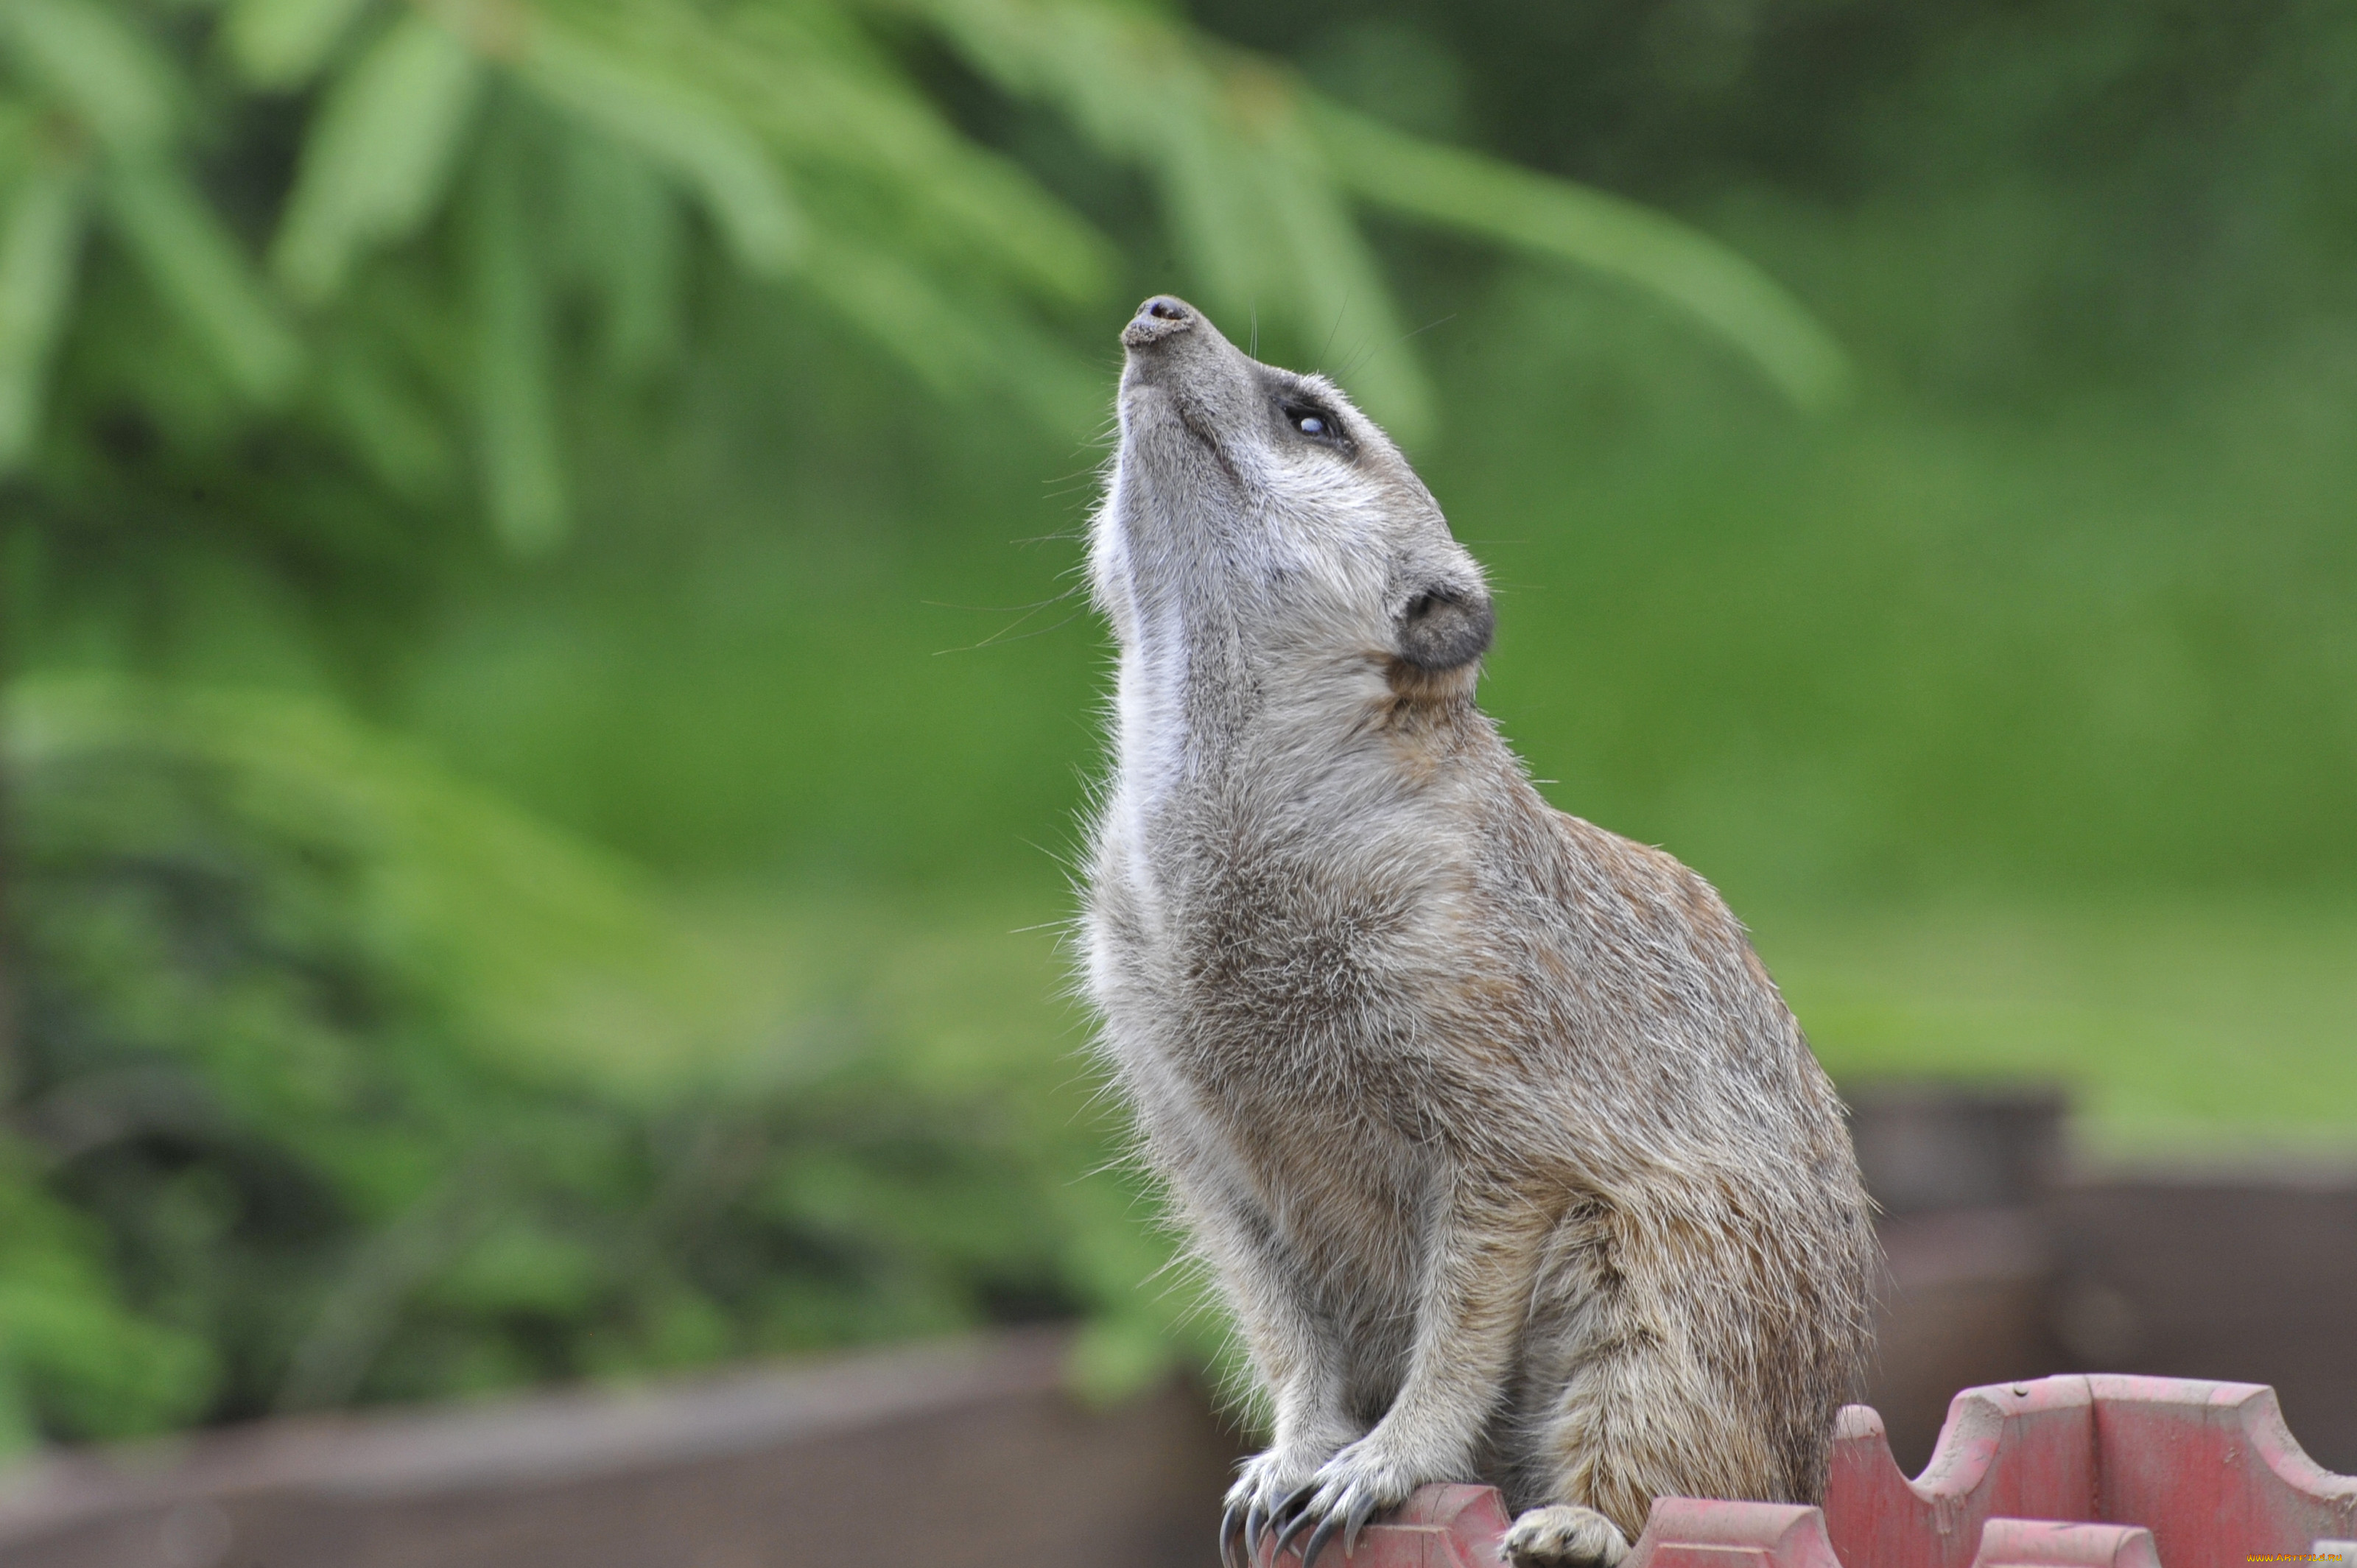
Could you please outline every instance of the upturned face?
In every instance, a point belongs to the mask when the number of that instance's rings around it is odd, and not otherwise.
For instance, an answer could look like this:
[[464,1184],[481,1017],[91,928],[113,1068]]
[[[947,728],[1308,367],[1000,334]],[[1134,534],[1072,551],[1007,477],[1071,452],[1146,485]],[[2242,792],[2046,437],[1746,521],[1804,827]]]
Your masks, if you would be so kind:
[[1328,381],[1265,365],[1239,351],[1197,308],[1168,295],[1146,300],[1121,335],[1127,357],[1119,395],[1120,445],[1106,498],[1094,524],[1092,567],[1096,595],[1126,651],[1203,678],[1254,683],[1282,669],[1297,674],[1354,667],[1399,689],[1467,686],[1494,627],[1491,602],[1477,563],[1450,536],[1437,503],[1388,438]]

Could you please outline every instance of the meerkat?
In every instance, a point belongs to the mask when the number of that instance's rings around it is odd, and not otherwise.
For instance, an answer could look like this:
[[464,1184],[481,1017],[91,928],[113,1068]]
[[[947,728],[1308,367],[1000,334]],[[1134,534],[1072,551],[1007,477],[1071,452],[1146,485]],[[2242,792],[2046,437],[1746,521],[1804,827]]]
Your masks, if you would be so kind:
[[1834,1418],[1861,1376],[1876,1241],[1839,1101],[1740,927],[1708,884],[1674,859],[1551,808],[1473,699],[1495,618],[1482,574],[1401,453],[1330,381],[1257,363],[1183,300],[1157,296],[1124,328],[1118,449],[1091,532],[1092,592],[1118,643],[1113,768],[1093,822],[1080,946],[1105,1060],[1134,1112],[1142,1153],[1232,1310],[1274,1424],[1270,1446],[1243,1466],[1219,1528],[1223,1556],[1300,1546],[1302,1568],[1426,1482],[1494,1481],[1517,1513],[1504,1547],[1523,1568],[1611,1568],[1663,1494],[1806,1502],[1821,1498]]

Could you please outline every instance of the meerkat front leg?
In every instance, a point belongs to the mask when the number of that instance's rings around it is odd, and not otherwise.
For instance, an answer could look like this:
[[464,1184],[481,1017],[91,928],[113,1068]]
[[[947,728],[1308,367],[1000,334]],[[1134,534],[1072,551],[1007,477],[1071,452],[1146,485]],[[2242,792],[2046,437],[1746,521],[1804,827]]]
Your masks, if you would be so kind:
[[1272,1410],[1272,1440],[1267,1449],[1245,1462],[1227,1496],[1219,1535],[1222,1560],[1232,1563],[1238,1545],[1253,1557],[1281,1509],[1302,1493],[1321,1465],[1366,1429],[1348,1412],[1349,1349],[1344,1330],[1322,1311],[1299,1260],[1215,1122],[1200,1113],[1191,1091],[1150,1053],[1139,1053],[1128,1062],[1142,1129],[1200,1256],[1212,1270]]
[[1321,1466],[1364,1429],[1347,1413],[1345,1350],[1340,1331],[1320,1316],[1270,1218],[1249,1201],[1231,1195],[1222,1204],[1219,1223],[1195,1227],[1198,1236],[1217,1240],[1206,1248],[1234,1312],[1249,1353],[1273,1402],[1271,1446],[1245,1463],[1226,1498],[1219,1539],[1223,1560],[1232,1561],[1239,1544],[1248,1563],[1282,1510],[1304,1493]]
[[1471,1478],[1484,1426],[1498,1403],[1515,1353],[1551,1215],[1532,1195],[1532,1181],[1500,1177],[1461,1180],[1431,1233],[1408,1372],[1387,1413],[1366,1435],[1339,1451],[1314,1476],[1315,1490],[1284,1523],[1277,1551],[1305,1528],[1312,1530],[1302,1554],[1302,1568],[1312,1568],[1325,1543],[1340,1530],[1348,1555],[1361,1527],[1377,1512],[1401,1504],[1419,1485]]

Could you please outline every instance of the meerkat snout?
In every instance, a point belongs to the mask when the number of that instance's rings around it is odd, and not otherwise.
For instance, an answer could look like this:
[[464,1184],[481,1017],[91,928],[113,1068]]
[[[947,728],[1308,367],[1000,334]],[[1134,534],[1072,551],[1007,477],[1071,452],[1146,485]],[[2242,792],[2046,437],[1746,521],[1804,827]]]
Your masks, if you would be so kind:
[[1188,330],[1195,321],[1195,312],[1183,302],[1165,295],[1145,301],[1122,334],[1124,348],[1133,350],[1146,348]]

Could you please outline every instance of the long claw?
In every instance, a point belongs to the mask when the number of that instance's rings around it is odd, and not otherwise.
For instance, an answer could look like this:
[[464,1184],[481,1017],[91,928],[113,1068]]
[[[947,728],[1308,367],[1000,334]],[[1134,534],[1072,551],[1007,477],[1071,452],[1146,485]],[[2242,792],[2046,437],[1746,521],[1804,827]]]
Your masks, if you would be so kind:
[[1274,1544],[1270,1555],[1270,1568],[1274,1568],[1276,1562],[1284,1553],[1288,1543],[1306,1527],[1316,1521],[1318,1517],[1318,1511],[1305,1500],[1285,1523]]
[[1374,1498],[1370,1494],[1361,1498],[1350,1509],[1343,1535],[1343,1547],[1346,1559],[1355,1554],[1356,1542],[1361,1530],[1375,1509]]
[[1268,1516],[1256,1497],[1246,1508],[1243,1520],[1243,1530],[1247,1566],[1258,1563],[1262,1535]]
[[1310,1537],[1302,1552],[1300,1568],[1313,1568],[1319,1553],[1343,1521],[1343,1515],[1338,1510],[1329,1510]]
[[1239,1562],[1235,1550],[1245,1526],[1247,1515],[1243,1505],[1232,1501],[1225,1506],[1219,1528],[1219,1548],[1222,1568],[1250,1568],[1248,1560]]

